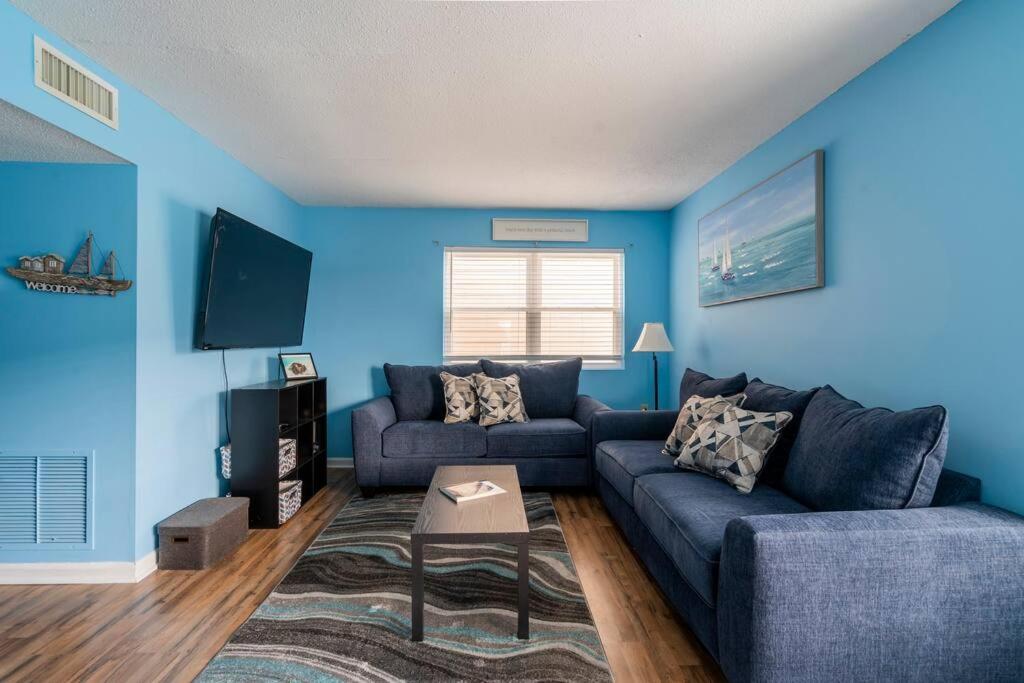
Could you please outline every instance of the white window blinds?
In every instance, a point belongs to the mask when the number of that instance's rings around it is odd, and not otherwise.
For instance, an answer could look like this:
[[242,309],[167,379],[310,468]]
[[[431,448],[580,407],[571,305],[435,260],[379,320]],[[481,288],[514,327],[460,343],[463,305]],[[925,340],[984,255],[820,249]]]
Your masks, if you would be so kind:
[[444,362],[474,361],[482,357],[512,361],[540,361],[582,356],[589,367],[621,367],[623,356],[623,250],[555,249],[455,248],[445,248],[444,289]]

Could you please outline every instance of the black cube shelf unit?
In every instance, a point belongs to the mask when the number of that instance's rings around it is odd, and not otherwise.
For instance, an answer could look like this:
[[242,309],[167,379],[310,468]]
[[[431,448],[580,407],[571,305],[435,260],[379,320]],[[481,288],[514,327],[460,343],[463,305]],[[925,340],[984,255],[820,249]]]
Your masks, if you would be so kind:
[[[250,527],[255,528],[278,528],[278,498],[280,481],[297,480],[302,481],[302,501],[303,505],[325,486],[327,477],[327,430],[326,426],[327,384],[325,377],[313,380],[284,381],[279,380],[233,389],[231,395],[232,472],[230,482],[232,496],[249,497]],[[279,471],[279,439],[296,439],[296,467],[281,476]]]

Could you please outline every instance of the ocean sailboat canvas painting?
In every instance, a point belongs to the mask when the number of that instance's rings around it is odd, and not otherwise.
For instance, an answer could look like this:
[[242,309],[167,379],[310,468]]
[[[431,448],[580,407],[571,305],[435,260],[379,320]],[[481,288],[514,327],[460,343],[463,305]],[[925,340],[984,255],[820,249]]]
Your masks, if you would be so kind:
[[700,306],[708,306],[824,286],[823,221],[823,151],[818,150],[791,165],[702,218],[698,222],[698,293]]

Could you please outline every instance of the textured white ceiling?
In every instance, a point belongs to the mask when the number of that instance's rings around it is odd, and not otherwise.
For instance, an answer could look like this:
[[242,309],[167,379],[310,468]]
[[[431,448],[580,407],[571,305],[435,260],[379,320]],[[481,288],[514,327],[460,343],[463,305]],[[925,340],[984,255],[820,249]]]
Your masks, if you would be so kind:
[[0,162],[84,163],[128,163],[122,159],[5,101],[0,98]]
[[672,206],[956,4],[956,0],[698,0],[666,2],[561,3],[232,0],[12,0],[18,6],[137,87],[201,133],[302,203],[333,205],[623,208],[664,208]]

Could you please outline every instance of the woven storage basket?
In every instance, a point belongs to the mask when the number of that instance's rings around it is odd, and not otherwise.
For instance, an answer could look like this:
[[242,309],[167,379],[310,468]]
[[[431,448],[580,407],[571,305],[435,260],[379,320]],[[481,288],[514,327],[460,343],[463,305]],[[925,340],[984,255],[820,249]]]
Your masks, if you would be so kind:
[[296,439],[279,439],[279,477],[287,474],[295,469],[297,461]]
[[281,481],[279,484],[279,524],[284,524],[296,513],[301,506],[302,500],[302,483],[299,479],[294,481]]

